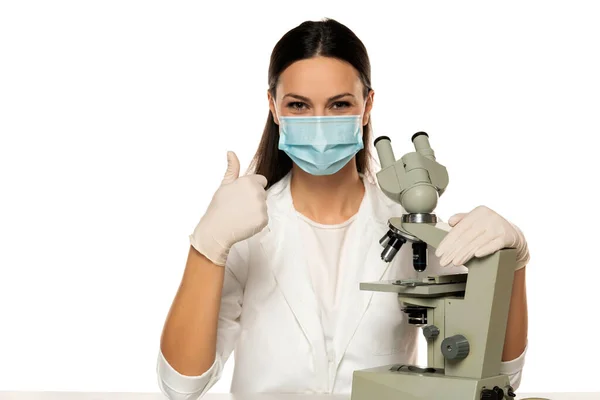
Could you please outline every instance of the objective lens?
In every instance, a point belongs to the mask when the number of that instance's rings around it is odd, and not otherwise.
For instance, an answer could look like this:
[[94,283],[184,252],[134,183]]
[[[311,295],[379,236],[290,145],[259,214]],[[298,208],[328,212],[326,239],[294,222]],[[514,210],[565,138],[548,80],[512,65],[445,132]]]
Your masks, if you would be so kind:
[[402,245],[407,241],[400,236],[394,234],[389,240],[387,245],[383,251],[381,255],[382,260],[386,262],[390,262],[394,257],[400,249]]
[[416,271],[421,272],[425,270],[427,266],[427,243],[423,242],[416,242],[412,244],[413,252],[413,266]]
[[388,231],[379,241],[380,245],[385,246],[386,246],[391,236],[391,231]]

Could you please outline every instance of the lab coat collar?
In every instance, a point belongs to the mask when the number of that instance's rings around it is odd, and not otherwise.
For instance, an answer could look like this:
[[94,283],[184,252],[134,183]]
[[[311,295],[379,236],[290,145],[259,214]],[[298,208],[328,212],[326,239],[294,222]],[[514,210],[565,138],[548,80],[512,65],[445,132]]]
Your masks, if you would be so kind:
[[269,220],[266,231],[260,240],[261,245],[275,278],[276,282],[305,336],[311,345],[314,355],[321,355],[325,353],[325,347],[323,339],[319,308],[316,296],[313,290],[309,273],[303,251],[290,189],[291,172],[267,190],[267,205]]
[[[297,215],[292,200],[290,186],[291,172],[268,189],[267,202],[269,220],[267,231],[261,239],[261,245],[267,257],[278,285],[307,339],[311,343],[317,363],[320,363],[319,357],[327,357],[317,298],[312,286],[310,275],[300,238]],[[346,256],[347,264],[341,267],[340,302],[334,344],[335,353],[332,361],[338,366],[371,300],[373,292],[359,290],[359,282],[380,280],[389,264],[382,261],[380,255],[383,249],[377,240],[387,232],[387,222],[389,217],[398,213],[397,206],[386,198],[376,185],[363,176],[365,187],[365,194],[356,219],[352,237],[346,239],[355,244],[349,247],[352,254]]]

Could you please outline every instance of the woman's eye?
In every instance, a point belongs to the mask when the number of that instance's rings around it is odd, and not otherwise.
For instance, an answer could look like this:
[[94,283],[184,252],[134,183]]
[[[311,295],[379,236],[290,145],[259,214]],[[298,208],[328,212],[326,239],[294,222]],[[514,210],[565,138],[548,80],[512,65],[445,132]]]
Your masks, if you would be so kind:
[[305,104],[301,102],[289,102],[287,106],[295,110],[301,110],[304,105],[305,107]]
[[[305,103],[297,101],[298,102],[291,102],[287,104],[288,108],[294,111],[299,111],[307,109],[307,105]],[[336,110],[349,108],[351,105],[349,102],[345,101],[341,101],[333,103],[332,102],[331,108]]]
[[333,108],[337,109],[341,108],[345,108],[350,107],[350,103],[349,102],[341,101],[342,102],[337,102],[333,103]]

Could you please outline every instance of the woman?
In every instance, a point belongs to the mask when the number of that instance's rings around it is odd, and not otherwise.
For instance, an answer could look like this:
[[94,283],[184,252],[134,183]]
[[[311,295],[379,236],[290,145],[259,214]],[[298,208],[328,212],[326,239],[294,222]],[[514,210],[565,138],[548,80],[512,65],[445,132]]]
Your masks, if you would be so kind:
[[[374,93],[370,85],[370,66],[367,52],[360,40],[346,27],[333,20],[305,22],[283,36],[273,50],[269,71],[269,115],[254,162],[254,174],[239,177],[239,161],[233,152],[228,153],[228,166],[223,181],[189,240],[191,245],[184,276],[164,326],[157,370],[161,390],[171,399],[200,398],[219,378],[224,364],[235,347],[235,368],[231,392],[271,392],[350,393],[353,370],[395,363],[416,363],[418,328],[408,324],[394,295],[358,290],[358,282],[415,277],[410,246],[403,246],[390,264],[381,261],[379,239],[387,230],[388,218],[402,214],[401,207],[387,199],[372,180],[369,167],[370,119]],[[442,273],[442,267],[452,264],[458,269],[471,258],[483,256],[504,247],[517,247],[520,268],[530,259],[525,240],[519,229],[488,208],[480,206],[468,214],[455,214],[448,222],[453,227],[429,262],[427,274]],[[527,323],[524,268],[516,271],[503,358],[503,372],[509,375],[514,387],[518,386],[526,347]]]

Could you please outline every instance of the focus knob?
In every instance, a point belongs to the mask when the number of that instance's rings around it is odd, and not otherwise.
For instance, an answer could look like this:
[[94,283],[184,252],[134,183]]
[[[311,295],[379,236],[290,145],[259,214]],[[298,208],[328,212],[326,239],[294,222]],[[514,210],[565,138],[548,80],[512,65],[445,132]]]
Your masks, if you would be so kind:
[[428,325],[423,328],[423,334],[427,340],[433,340],[439,336],[440,330],[434,325]]
[[504,392],[500,387],[496,386],[492,389],[483,389],[481,395],[481,400],[503,400],[504,398]]
[[466,358],[470,350],[470,346],[468,340],[462,335],[454,335],[443,340],[441,346],[441,351],[445,358],[449,360],[458,360]]

